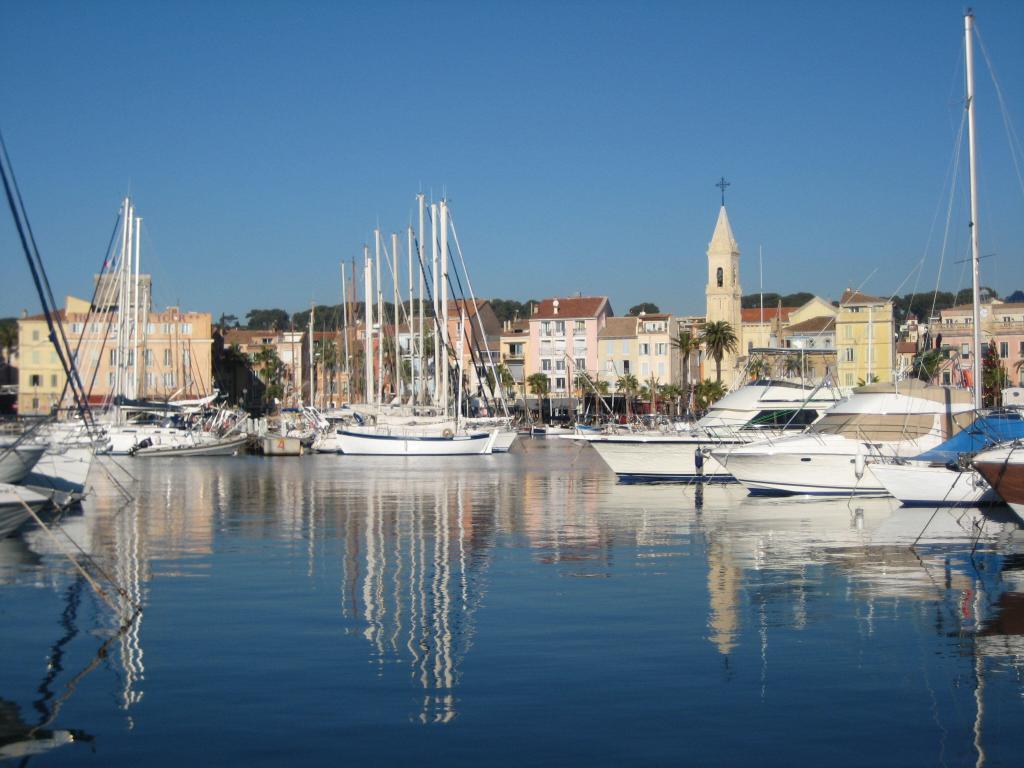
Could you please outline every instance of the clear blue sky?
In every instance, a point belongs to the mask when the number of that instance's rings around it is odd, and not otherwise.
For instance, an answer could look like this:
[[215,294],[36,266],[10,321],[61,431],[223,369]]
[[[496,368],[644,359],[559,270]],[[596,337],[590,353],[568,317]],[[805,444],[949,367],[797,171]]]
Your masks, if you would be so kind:
[[[478,295],[522,299],[575,293],[608,294],[618,313],[645,299],[677,313],[703,313],[706,247],[717,215],[719,175],[731,180],[727,203],[740,248],[743,291],[758,291],[757,248],[763,244],[765,291],[812,291],[835,299],[848,283],[882,295],[895,291],[932,244],[918,289],[933,287],[945,215],[946,175],[962,110],[962,3],[931,2],[553,3],[6,2],[0,40],[0,121],[56,293],[88,295],[122,196],[130,189],[144,223],[144,269],[154,274],[156,302],[242,316],[249,307],[301,308],[338,301],[337,262],[359,255],[378,221],[387,233],[407,226],[417,190],[449,196]],[[977,63],[982,226],[983,280],[1005,293],[1024,286],[1024,203],[991,80],[979,49]],[[975,15],[1018,132],[1024,130],[1024,2],[978,2]],[[6,261],[0,316],[39,308],[6,213],[0,239]],[[967,251],[965,191],[958,190],[943,288],[967,286],[962,259]]]

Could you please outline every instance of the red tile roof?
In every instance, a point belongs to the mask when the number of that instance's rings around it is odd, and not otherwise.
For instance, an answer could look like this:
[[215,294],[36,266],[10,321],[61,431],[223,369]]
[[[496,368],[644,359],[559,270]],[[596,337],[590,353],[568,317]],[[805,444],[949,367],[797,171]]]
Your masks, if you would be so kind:
[[789,326],[786,330],[786,334],[813,333],[817,333],[825,331],[834,331],[835,318],[826,316],[812,318]]
[[[567,318],[572,319],[597,317],[605,311],[611,315],[611,308],[607,297],[559,297],[541,300],[535,313],[529,319],[540,319]],[[554,311],[554,301],[558,301],[558,313]]]
[[[790,314],[800,308],[798,307],[765,307],[763,311],[764,321],[768,322],[780,316],[783,321],[788,320]],[[741,309],[741,321],[747,323],[757,323],[761,321],[762,311],[759,307],[757,308],[745,308]]]
[[841,307],[853,305],[865,305],[887,303],[888,299],[881,298],[868,295],[854,289],[847,288],[843,293],[840,302]]

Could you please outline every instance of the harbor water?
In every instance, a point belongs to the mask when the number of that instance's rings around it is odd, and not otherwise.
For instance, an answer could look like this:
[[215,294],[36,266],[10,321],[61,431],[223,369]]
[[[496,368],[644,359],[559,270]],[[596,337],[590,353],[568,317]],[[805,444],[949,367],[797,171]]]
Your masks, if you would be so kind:
[[[135,499],[125,502],[105,473],[93,469],[93,494],[62,527],[122,591],[101,600],[46,533],[33,529],[0,543],[0,764],[129,766],[232,765],[900,765],[1021,765],[1024,739],[1024,545],[1010,511],[900,510],[891,500],[819,501],[751,498],[739,486],[620,485],[590,448],[555,439],[527,439],[509,455],[417,459],[336,456],[123,459]],[[133,602],[143,611],[122,630],[119,617]]]

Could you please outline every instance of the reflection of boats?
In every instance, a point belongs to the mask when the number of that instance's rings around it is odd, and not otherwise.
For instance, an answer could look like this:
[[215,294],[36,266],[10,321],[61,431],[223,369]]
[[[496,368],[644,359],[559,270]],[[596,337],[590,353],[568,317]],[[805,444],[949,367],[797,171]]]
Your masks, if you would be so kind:
[[865,468],[869,461],[921,453],[936,446],[954,430],[957,417],[971,410],[970,391],[930,385],[915,381],[873,384],[856,389],[853,395],[833,407],[803,434],[734,447],[722,447],[712,453],[752,493],[783,495],[886,495],[885,489]]
[[[689,431],[654,432],[627,434],[577,434],[568,439],[587,441],[615,473],[623,480],[732,480],[731,475],[714,457],[704,457],[704,451],[710,447],[739,445],[803,429],[836,402],[837,396],[828,390],[784,381],[759,380],[734,390],[712,405],[708,413]],[[699,448],[704,458],[703,471],[698,472],[696,455]]]
[[20,759],[27,760],[31,757],[74,742],[83,738],[83,733],[67,730],[52,730],[30,725],[23,720],[18,705],[13,702],[0,698],[0,760],[11,760]]
[[6,483],[1,483],[0,488],[0,538],[10,535],[31,517],[33,512],[38,512],[49,504],[49,499],[45,496],[27,488]]
[[979,471],[1000,497],[1010,505],[1018,515],[1024,516],[1024,442],[1017,441],[997,446],[976,455],[972,465]]
[[248,441],[248,435],[197,439],[178,445],[153,445],[139,448],[134,454],[138,457],[176,457],[199,456],[232,456],[244,451]]

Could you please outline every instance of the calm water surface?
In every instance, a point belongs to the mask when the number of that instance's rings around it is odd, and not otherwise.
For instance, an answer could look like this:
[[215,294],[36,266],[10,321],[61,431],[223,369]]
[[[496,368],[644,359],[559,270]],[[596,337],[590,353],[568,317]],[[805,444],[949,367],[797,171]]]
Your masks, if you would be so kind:
[[747,498],[740,487],[620,486],[592,450],[556,440],[529,440],[513,454],[480,458],[412,460],[340,457],[125,460],[137,498],[124,504],[110,480],[94,470],[95,492],[82,513],[65,522],[67,532],[125,590],[117,605],[137,600],[144,611],[126,630],[40,530],[0,543],[0,746],[34,727],[76,733],[77,741],[32,755],[28,765],[627,765],[1024,765],[1024,566],[1016,524],[998,515],[939,512],[914,550],[909,548],[933,512],[895,509],[889,501],[772,501]]

